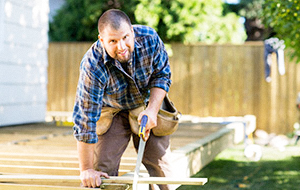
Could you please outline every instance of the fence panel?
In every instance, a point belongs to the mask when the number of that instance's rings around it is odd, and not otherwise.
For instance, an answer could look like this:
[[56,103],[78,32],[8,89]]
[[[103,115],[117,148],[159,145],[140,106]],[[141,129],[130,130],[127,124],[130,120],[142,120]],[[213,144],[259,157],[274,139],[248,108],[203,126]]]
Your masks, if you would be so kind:
[[[254,114],[257,118],[257,127],[265,130],[269,132],[282,133],[287,133],[293,131],[293,124],[297,121],[298,117],[295,103],[297,94],[300,90],[300,65],[290,61],[287,55],[285,56],[286,74],[282,76],[278,74],[275,53],[272,57],[273,62],[271,75],[272,81],[267,83],[264,77],[264,48],[262,42],[253,42],[240,45],[206,45],[202,44],[198,45],[194,45],[172,44],[173,56],[169,57],[172,71],[172,85],[169,93],[172,100],[180,111],[184,114],[190,114],[204,117],[209,116],[221,117],[226,116],[241,116],[249,114]],[[77,83],[79,75],[79,68],[80,62],[86,50],[90,47],[92,43],[50,43],[48,56],[49,60],[48,75],[48,111],[72,111],[73,107]]]
[[48,58],[49,65],[48,70],[48,98],[47,111],[72,111],[73,109],[74,102],[77,84],[79,76],[79,70],[80,62],[83,56],[88,49],[91,45],[91,43],[82,43],[61,42],[57,43],[49,43]]

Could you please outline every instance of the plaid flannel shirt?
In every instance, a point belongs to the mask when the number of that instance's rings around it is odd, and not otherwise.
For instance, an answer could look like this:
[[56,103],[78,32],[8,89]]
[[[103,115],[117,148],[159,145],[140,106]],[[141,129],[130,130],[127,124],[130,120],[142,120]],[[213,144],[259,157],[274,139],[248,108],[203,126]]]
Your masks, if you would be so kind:
[[99,140],[96,131],[96,123],[99,119],[101,114],[101,108],[107,106],[127,110],[132,109],[144,104],[149,100],[150,88],[155,87],[161,88],[168,92],[171,82],[170,78],[171,74],[168,56],[163,43],[156,32],[150,27],[138,25],[133,26],[135,37],[134,51],[132,57],[128,64],[125,72],[119,62],[109,56],[102,46],[99,40],[94,43],[84,56],[81,62],[80,73],[75,102],[73,116],[74,128],[74,135],[77,140],[88,143],[95,143]]

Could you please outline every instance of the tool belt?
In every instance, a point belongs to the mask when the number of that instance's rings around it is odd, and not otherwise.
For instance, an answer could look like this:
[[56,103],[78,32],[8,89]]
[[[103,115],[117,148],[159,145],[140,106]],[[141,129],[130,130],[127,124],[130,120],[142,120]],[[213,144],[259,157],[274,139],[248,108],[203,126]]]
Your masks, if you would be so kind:
[[107,131],[110,127],[114,116],[120,111],[121,111],[121,109],[110,107],[102,107],[101,114],[101,115],[99,119],[96,124],[96,133],[97,135],[101,135],[107,132]]
[[[160,109],[157,116],[157,126],[152,129],[153,134],[156,136],[164,136],[169,135],[173,133],[177,130],[180,116],[181,114],[176,108],[169,98],[167,94],[163,101]],[[121,109],[109,107],[103,107],[101,112],[101,116],[98,122],[97,121],[97,126],[96,131],[97,135],[101,135],[103,134],[110,128],[113,118]],[[139,125],[137,120],[140,113],[145,110],[146,106],[141,106],[131,110],[127,110],[129,111],[129,121],[131,129],[133,133],[138,134]]]

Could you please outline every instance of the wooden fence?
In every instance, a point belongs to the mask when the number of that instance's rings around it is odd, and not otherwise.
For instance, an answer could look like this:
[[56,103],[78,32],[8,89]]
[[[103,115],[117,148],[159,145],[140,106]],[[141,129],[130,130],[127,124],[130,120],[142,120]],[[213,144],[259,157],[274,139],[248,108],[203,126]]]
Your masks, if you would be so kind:
[[[262,42],[254,42],[241,45],[194,45],[172,44],[172,50],[173,54],[170,58],[170,62],[172,71],[172,84],[170,92],[170,97],[180,111],[184,114],[189,114],[203,117],[212,116],[216,117],[233,116],[240,116],[251,114],[257,116],[257,128],[276,133],[287,133],[293,131],[293,125],[299,118],[299,113],[296,108],[296,98],[297,94],[300,90],[300,65],[289,60],[288,56],[285,56],[285,61],[286,73],[282,76],[278,74],[275,53],[272,57],[273,62],[271,75],[272,81],[267,83],[264,77],[264,48]],[[91,43],[50,43],[49,47],[48,98],[48,111],[72,111],[73,107],[79,71],[80,60],[88,48],[90,47]]]

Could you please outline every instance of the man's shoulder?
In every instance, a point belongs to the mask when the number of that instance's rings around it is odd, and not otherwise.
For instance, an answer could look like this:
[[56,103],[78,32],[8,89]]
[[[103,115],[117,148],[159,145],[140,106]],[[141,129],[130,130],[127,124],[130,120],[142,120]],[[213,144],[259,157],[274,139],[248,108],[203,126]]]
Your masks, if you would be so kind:
[[104,65],[104,60],[105,56],[103,52],[103,50],[99,41],[99,40],[95,42],[91,45],[91,46],[87,51],[84,56],[81,62],[81,66],[89,67],[89,68],[94,70],[95,69],[100,66]]
[[133,25],[134,33],[135,33],[135,37],[151,36],[156,36],[157,34],[157,32],[152,28],[148,26],[142,25]]

